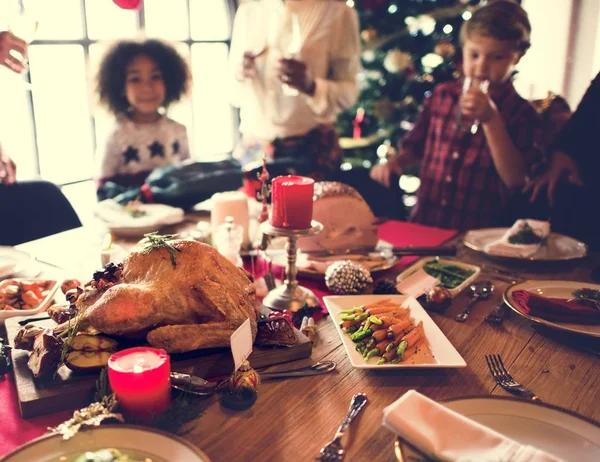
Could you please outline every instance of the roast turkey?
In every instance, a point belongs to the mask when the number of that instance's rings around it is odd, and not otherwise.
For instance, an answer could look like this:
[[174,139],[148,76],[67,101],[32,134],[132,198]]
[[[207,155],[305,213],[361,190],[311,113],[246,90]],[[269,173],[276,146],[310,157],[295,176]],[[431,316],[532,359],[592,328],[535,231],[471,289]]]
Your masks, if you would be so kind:
[[358,192],[350,186],[339,182],[317,182],[315,186],[314,194],[313,219],[323,224],[323,231],[314,237],[300,239],[298,245],[302,252],[321,250],[343,250],[376,245],[378,241],[377,230],[375,223],[376,219],[369,206]]
[[[253,335],[256,335],[256,315],[258,307],[254,286],[246,273],[234,265],[210,246],[196,241],[175,240],[169,242],[173,249],[164,247],[152,248],[142,245],[132,251],[123,262],[122,267],[107,280],[99,278],[79,295],[76,305],[80,318],[80,328],[110,335],[134,337],[145,336],[151,346],[164,349],[170,353],[229,346],[231,335],[248,317],[251,321]],[[55,328],[57,333],[68,327],[66,323]]]

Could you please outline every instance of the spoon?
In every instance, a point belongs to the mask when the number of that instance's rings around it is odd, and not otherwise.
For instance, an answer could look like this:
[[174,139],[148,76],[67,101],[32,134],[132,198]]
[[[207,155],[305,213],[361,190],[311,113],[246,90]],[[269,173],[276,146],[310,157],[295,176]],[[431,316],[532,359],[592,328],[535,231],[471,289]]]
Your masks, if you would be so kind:
[[456,316],[455,320],[458,322],[465,322],[468,318],[475,303],[481,299],[486,299],[490,297],[494,290],[494,284],[490,281],[478,281],[473,284],[469,287],[472,298],[463,311]]
[[[176,372],[170,372],[171,382],[171,386],[177,390],[194,394],[201,396],[209,396],[217,392],[221,387],[229,382],[229,378],[218,382],[210,382],[202,378],[188,374]],[[307,367],[283,371],[259,373],[261,380],[280,378],[284,378],[301,377],[324,374],[333,371],[337,365],[334,361],[322,361]]]

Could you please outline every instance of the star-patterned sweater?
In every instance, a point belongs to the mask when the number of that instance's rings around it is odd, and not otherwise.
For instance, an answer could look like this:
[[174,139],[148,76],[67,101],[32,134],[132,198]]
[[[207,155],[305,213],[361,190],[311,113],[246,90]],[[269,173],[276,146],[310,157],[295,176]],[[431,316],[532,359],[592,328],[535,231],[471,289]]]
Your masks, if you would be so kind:
[[110,181],[126,186],[140,186],[148,174],[155,168],[178,163],[190,157],[186,128],[185,126],[167,117],[163,117],[155,123],[142,124],[136,123],[123,114],[117,117],[116,125],[107,140],[104,150],[99,152],[98,158],[100,165],[98,175],[100,184]]

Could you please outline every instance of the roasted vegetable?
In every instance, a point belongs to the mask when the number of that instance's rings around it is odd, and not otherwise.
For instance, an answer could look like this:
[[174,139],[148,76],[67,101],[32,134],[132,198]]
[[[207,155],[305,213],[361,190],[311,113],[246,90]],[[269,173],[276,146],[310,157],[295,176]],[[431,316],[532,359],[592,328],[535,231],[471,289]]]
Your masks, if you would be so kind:
[[65,365],[74,372],[85,372],[98,370],[106,366],[110,357],[114,353],[110,351],[83,351],[73,350],[65,356]]
[[32,324],[28,324],[19,330],[14,340],[15,348],[29,351],[33,350],[35,338],[45,329],[43,328]]
[[30,356],[28,362],[28,368],[32,371],[35,378],[43,378],[53,376],[57,370],[60,363],[62,348],[62,341],[55,336],[51,329],[43,329],[35,338],[33,347],[33,351]]

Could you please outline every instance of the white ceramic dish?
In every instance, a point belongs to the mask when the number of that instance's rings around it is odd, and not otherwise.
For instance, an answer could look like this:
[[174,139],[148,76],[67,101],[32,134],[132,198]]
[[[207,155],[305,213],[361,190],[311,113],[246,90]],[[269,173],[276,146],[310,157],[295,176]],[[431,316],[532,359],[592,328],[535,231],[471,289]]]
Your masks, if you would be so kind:
[[139,217],[132,217],[122,206],[111,200],[107,200],[97,204],[95,211],[96,216],[101,219],[110,231],[112,233],[117,236],[130,237],[140,237],[147,233],[158,231],[160,227],[180,223],[184,218],[184,213],[183,209],[173,207],[162,204],[140,204],[139,209],[147,214]]
[[[567,462],[596,461],[600,460],[600,426],[574,413],[542,403],[533,403],[520,399],[504,397],[476,397],[451,400],[442,402],[446,407],[502,434],[520,443],[534,446]],[[407,444],[397,442],[396,453],[398,457],[398,445],[402,444],[402,453],[405,461],[422,459],[412,459],[415,454],[411,452]]]
[[13,247],[5,246],[0,246],[0,279],[3,279],[15,273],[20,265],[27,263],[32,257],[28,254],[18,250]]
[[[12,317],[21,316],[27,316],[31,315],[38,314],[44,311],[52,304],[55,295],[60,286],[59,281],[50,281],[54,283],[44,299],[38,307],[34,309],[30,310],[8,310],[10,311],[2,310],[0,312],[0,325],[4,325],[4,320]],[[29,280],[33,281],[38,280],[45,280],[47,279],[25,278],[10,278],[16,281],[20,281]]]
[[[465,361],[416,299],[402,295],[357,295],[353,296],[325,296],[323,300],[339,335],[342,341],[352,366],[358,369],[395,369],[418,368],[459,368],[467,366]],[[351,340],[349,335],[345,334],[340,327],[339,316],[340,311],[351,309],[358,306],[376,302],[376,301],[388,299],[410,309],[412,318],[417,322],[422,321],[425,335],[428,340],[436,362],[429,364],[389,364],[376,365],[378,358],[372,358],[367,362],[360,353],[355,350],[356,344]]]
[[471,230],[465,235],[464,244],[471,249],[485,254],[492,258],[511,260],[548,261],[564,261],[584,258],[588,252],[588,248],[586,244],[570,237],[554,233],[550,234],[547,244],[543,246],[534,254],[526,258],[496,256],[487,254],[485,251],[487,245],[500,239],[509,228],[488,228],[490,229]]
[[571,281],[549,280],[528,280],[511,286],[504,292],[504,300],[509,307],[518,314],[536,323],[541,324],[554,329],[600,338],[600,325],[564,323],[553,322],[542,318],[525,314],[518,310],[512,298],[512,293],[519,290],[525,290],[546,297],[563,298],[567,299],[572,298],[572,292],[583,287],[600,290],[600,285],[595,284]]
[[419,260],[397,276],[397,283],[403,282],[405,280],[410,276],[423,267],[426,263],[437,260],[441,263],[448,264],[467,270],[474,271],[474,273],[462,283],[454,289],[448,289],[453,299],[477,279],[481,271],[480,267],[454,260],[434,257],[427,257]]
[[144,427],[129,425],[108,425],[82,430],[69,440],[63,440],[61,434],[54,434],[43,436],[20,447],[6,456],[3,462],[57,462],[63,460],[70,461],[75,460],[67,457],[75,454],[111,448],[143,454],[149,461],[158,462],[184,461],[189,462],[210,462],[209,458],[201,451],[185,439],[156,430]]

